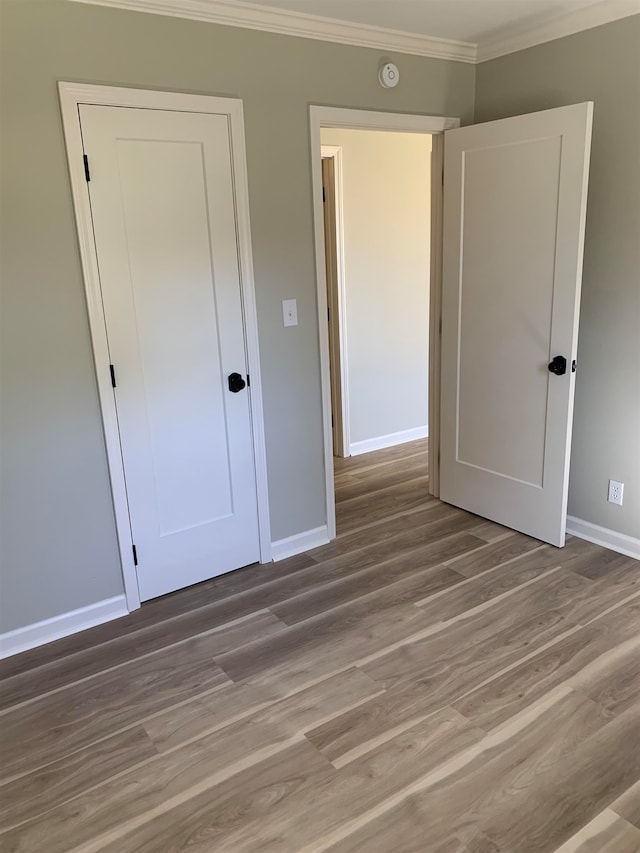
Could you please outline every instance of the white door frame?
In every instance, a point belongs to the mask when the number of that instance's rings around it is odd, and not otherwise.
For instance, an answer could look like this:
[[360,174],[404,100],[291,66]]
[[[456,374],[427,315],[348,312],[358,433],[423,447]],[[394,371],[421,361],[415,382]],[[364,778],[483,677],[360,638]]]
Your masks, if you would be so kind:
[[440,352],[441,266],[443,139],[444,130],[460,127],[460,118],[379,112],[363,110],[315,106],[310,107],[310,133],[317,293],[323,422],[326,506],[328,538],[333,540],[336,535],[335,501],[331,417],[331,398],[328,331],[326,321],[327,304],[322,201],[321,128],[338,128],[410,133],[425,133],[433,135],[431,205],[431,244],[429,376],[429,493],[438,495],[439,474],[438,463],[440,403]]
[[110,374],[110,361],[88,190],[84,169],[82,136],[78,105],[86,104],[226,115],[229,119],[232,169],[238,238],[238,255],[248,371],[251,377],[250,409],[256,481],[261,563],[272,561],[262,394],[249,214],[247,173],[242,100],[237,99],[66,82],[58,82],[59,93],[78,238],[104,432],[126,601],[130,611],[140,606],[137,576],[133,558],[132,539],[115,401]]
[[340,374],[339,378],[341,389],[340,397],[341,407],[342,449],[344,457],[350,456],[350,424],[347,337],[345,275],[344,240],[343,183],[342,146],[321,145],[321,158],[332,158],[334,163],[335,184],[334,188],[335,198],[335,217],[336,233],[335,237],[336,255],[336,269],[337,299],[338,305],[336,326],[338,334],[338,345],[340,357]]

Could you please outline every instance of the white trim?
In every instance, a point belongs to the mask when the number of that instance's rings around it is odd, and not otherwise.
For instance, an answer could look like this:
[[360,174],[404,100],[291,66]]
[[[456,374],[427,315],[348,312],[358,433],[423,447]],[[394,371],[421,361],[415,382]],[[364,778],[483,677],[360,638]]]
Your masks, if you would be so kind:
[[264,427],[264,417],[257,313],[250,218],[247,161],[242,100],[237,100],[231,120],[233,171],[241,283],[248,371],[251,377],[250,394],[250,408],[252,425],[258,516],[260,551],[260,563],[271,562],[271,531],[267,471],[266,442]]
[[428,437],[428,426],[418,427],[352,443],[351,446],[351,455],[355,456]]
[[512,28],[504,31],[496,38],[479,43],[477,47],[477,63],[482,62],[593,28],[640,12],[640,0],[603,0],[602,2],[545,20],[541,20],[526,28]]
[[469,42],[440,38],[293,11],[266,7],[240,0],[74,0],[81,2],[130,10],[158,14],[300,37],[428,57],[474,63],[476,59],[476,45]]
[[[335,498],[331,417],[331,399],[328,332],[326,320],[327,304],[322,201],[321,128],[338,128],[372,130],[391,132],[437,134],[460,126],[460,120],[456,118],[422,115],[391,113],[310,105],[309,111],[316,274],[321,381],[327,532],[330,541],[336,537]],[[432,335],[429,345],[429,363],[433,361],[433,348],[440,342]],[[434,290],[442,285],[438,282],[431,281],[432,300]],[[433,363],[440,363],[438,358]]]
[[360,130],[372,130],[392,132],[433,134],[460,127],[460,119],[456,118],[416,114],[410,114],[374,111],[363,109],[353,109],[310,105],[310,116],[312,124],[312,131],[315,127],[351,129]]
[[566,525],[566,533],[596,544],[630,557],[640,560],[640,538],[632,537],[597,525],[572,516],[567,516]]
[[428,490],[431,496],[440,497],[440,427],[441,405],[441,350],[443,226],[444,180],[444,134],[434,134],[432,138],[431,165],[430,248],[429,311],[428,398],[428,421],[430,433],[430,439],[428,448],[429,470]]
[[83,163],[83,149],[78,107],[82,103],[229,115],[238,237],[239,260],[248,368],[251,378],[250,403],[255,462],[261,562],[268,562],[271,558],[270,529],[261,381],[248,203],[248,191],[242,101],[235,99],[67,82],[58,84],[82,268],[88,307],[89,320],[103,424],[126,599],[130,611],[140,606],[136,569],[133,561],[131,532],[115,402],[109,371],[110,362],[88,192]]
[[276,562],[321,546],[326,544],[330,541],[326,525],[321,526],[271,543],[272,559]]
[[499,35],[478,44],[471,42],[436,37],[277,8],[271,8],[240,0],[71,0],[78,2],[140,12],[155,14],[350,45],[475,64],[617,20],[640,12],[640,0],[607,0],[558,16],[540,16],[526,27],[518,26],[503,28]]
[[346,284],[344,240],[343,168],[342,151],[342,146],[321,145],[321,156],[334,158],[335,188],[336,259],[338,306],[338,331],[340,355],[340,372],[341,392],[340,397],[342,410],[341,414],[342,432],[342,449],[345,457],[350,456],[350,415],[349,392],[348,355],[347,337],[348,333],[347,321]]
[[14,655],[121,617],[128,614],[127,600],[123,594],[20,628],[0,635],[0,659]]

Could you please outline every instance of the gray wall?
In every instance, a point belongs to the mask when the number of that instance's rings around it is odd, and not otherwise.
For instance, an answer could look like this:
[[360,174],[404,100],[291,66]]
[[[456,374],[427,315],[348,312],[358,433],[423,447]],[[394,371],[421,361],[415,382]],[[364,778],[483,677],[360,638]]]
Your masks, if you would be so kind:
[[[2,200],[2,577],[0,631],[10,630],[121,593],[122,587],[108,477],[56,88],[59,79],[240,97],[244,100],[253,242],[264,387],[266,432],[273,539],[278,539],[322,525],[325,519],[308,118],[309,103],[458,116],[467,123],[472,119],[475,69],[471,65],[400,55],[392,57],[403,73],[398,89],[384,91],[377,82],[378,51],[54,0],[2,0],[1,54]],[[282,328],[280,299],[298,299],[299,327]]]
[[322,144],[340,146],[342,150],[343,176],[344,246],[348,380],[351,444],[428,425],[428,343],[429,323],[431,135],[352,130],[322,129]]
[[[569,513],[584,520],[635,537],[640,537],[640,16],[635,16],[481,64],[476,69],[476,122],[589,100],[595,101],[592,152],[585,249],[569,503]],[[624,503],[621,508],[606,502],[608,478],[625,482]]]

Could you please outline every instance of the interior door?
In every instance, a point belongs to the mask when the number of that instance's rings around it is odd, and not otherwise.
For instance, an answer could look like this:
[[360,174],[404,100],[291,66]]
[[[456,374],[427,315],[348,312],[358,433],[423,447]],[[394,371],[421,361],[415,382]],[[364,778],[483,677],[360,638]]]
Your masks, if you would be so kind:
[[256,485],[247,380],[228,117],[221,115],[84,105],[80,107],[82,134],[90,172],[89,191],[106,324],[132,533],[142,601],[259,560],[259,548]]
[[584,232],[592,114],[591,102],[445,132],[442,339],[442,383],[440,496],[443,500],[558,546],[564,545]]

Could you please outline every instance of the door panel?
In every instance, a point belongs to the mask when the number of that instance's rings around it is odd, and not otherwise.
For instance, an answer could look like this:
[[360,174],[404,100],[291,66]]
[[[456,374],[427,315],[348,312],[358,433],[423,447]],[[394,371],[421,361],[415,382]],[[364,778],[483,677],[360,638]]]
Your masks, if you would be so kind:
[[90,197],[110,352],[117,378],[115,394],[133,539],[136,545],[141,599],[150,598],[256,561],[259,555],[256,494],[248,390],[231,394],[226,378],[230,372],[246,373],[246,366],[228,124],[226,116],[83,105],[80,110],[84,144],[91,165]]
[[224,389],[215,306],[201,146],[192,143],[156,142],[151,146],[139,141],[123,140],[118,146],[123,211],[128,239],[128,256],[143,380],[146,391],[146,409],[160,536],[231,515],[231,484],[226,437],[227,426],[224,405]]
[[[443,271],[441,499],[557,545],[564,544],[574,378],[570,368],[576,352],[588,160],[592,107],[584,104],[446,132]],[[569,367],[564,376],[550,374],[548,363],[557,354],[566,356]]]
[[[460,283],[460,355],[458,460],[464,463],[541,487],[545,437],[548,337],[553,295],[553,259],[556,234],[560,140],[555,138],[469,151],[464,153],[465,191],[463,222],[462,268],[465,272]],[[532,364],[540,365],[525,385],[518,382]],[[518,443],[510,440],[511,435],[521,435],[528,452],[523,454]],[[517,195],[527,199],[527,205],[514,204]],[[515,324],[522,325],[515,340],[511,334]],[[491,342],[491,347],[478,345],[484,339]],[[486,216],[489,197],[491,216]]]

